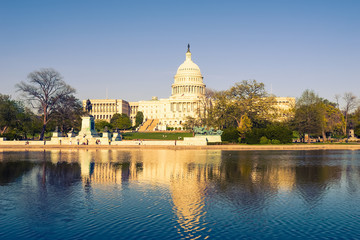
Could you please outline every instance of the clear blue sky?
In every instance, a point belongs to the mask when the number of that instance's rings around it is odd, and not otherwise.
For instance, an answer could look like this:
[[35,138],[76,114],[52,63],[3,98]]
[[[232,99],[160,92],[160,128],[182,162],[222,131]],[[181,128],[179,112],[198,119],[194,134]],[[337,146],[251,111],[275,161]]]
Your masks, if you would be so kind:
[[150,0],[143,1],[39,0],[0,0],[0,93],[16,96],[14,84],[26,79],[29,72],[42,68],[52,67],[61,73],[67,83],[77,89],[77,95],[79,99],[96,98],[105,98],[107,88],[109,98],[118,98],[130,101],[146,100],[154,96],[165,98],[170,96],[174,76],[179,65],[184,61],[187,44],[190,43],[193,59],[200,67],[207,87],[219,90],[223,90],[244,79],[254,79],[265,83],[268,90],[279,96],[291,96],[298,97],[307,88],[315,90],[320,96],[333,100],[334,95],[350,91],[359,96],[360,80],[360,0],[314,0],[214,1],[208,0],[176,1],[166,0],[162,1]]

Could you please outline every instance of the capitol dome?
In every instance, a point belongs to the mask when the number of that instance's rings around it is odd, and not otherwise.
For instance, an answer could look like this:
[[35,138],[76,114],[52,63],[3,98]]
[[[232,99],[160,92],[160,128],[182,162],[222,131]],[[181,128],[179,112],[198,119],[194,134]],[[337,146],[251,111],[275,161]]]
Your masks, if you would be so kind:
[[197,75],[201,75],[200,69],[197,64],[194,63],[191,58],[191,53],[188,49],[188,51],[186,54],[186,59],[179,67],[177,71],[176,75],[186,75],[190,74]]
[[174,83],[172,86],[172,96],[177,97],[181,96],[182,97],[186,96],[197,97],[201,96],[205,94],[205,85],[203,82],[203,78],[200,69],[197,64],[194,63],[191,58],[190,46],[188,44],[188,49],[186,53],[186,58],[184,62],[179,66],[176,74],[174,78]]

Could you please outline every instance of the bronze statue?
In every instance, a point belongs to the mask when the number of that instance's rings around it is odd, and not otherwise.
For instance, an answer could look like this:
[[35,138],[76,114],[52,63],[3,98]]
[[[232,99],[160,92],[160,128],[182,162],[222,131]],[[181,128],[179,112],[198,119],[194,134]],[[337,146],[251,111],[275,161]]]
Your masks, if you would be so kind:
[[206,126],[204,127],[196,127],[196,125],[193,129],[194,133],[197,135],[217,135],[221,136],[223,132],[224,131],[218,130],[214,130],[214,128],[210,128],[208,131]]
[[92,104],[90,100],[88,99],[86,102],[86,107],[85,108],[86,112],[90,113],[92,110]]
[[187,52],[190,52],[190,44],[188,44],[188,48]]

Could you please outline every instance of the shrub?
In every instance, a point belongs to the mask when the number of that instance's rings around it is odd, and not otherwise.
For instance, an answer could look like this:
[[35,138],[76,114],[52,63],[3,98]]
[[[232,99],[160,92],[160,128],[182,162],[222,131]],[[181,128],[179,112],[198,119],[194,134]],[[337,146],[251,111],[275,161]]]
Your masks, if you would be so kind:
[[255,128],[245,134],[245,143],[250,144],[259,144],[260,142],[260,138],[266,134],[263,133],[265,133],[263,128]]
[[4,135],[0,135],[0,137],[3,137],[7,139],[5,140],[22,140],[23,138],[22,136],[14,132],[10,132],[6,133],[2,134]]
[[264,136],[263,135],[260,139],[260,144],[269,144],[271,140],[268,139]]
[[276,139],[272,139],[271,142],[271,144],[281,144],[281,142],[280,141]]
[[235,128],[227,128],[229,129],[224,129],[224,130],[221,136],[222,141],[232,142],[235,143],[233,142],[238,142],[239,137],[239,133],[237,129]]
[[268,139],[277,140],[281,143],[283,144],[292,142],[293,134],[293,133],[285,124],[281,123],[274,123],[272,124],[267,126],[265,130],[265,135]]
[[[269,124],[266,128],[254,128],[249,132],[245,134],[245,143],[250,144],[260,144],[258,143],[264,144],[271,143],[276,144],[283,143],[281,144],[288,143],[292,143],[293,133],[288,126],[282,123],[271,123],[273,124]],[[264,138],[262,142],[262,137],[265,137],[269,142],[265,143],[265,138]]]

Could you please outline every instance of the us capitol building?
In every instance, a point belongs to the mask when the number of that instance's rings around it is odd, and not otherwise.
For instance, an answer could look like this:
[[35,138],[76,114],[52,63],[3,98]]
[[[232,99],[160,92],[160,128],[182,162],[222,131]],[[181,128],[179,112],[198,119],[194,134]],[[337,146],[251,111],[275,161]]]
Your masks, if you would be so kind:
[[[188,49],[186,53],[186,60],[179,66],[172,85],[172,95],[166,99],[159,99],[156,97],[152,97],[152,99],[147,101],[129,102],[119,99],[90,99],[93,107],[91,113],[95,119],[105,120],[109,121],[114,114],[119,113],[124,113],[129,116],[133,123],[135,123],[135,118],[138,111],[142,112],[144,116],[144,123],[140,130],[166,130],[166,127],[183,128],[183,125],[188,117],[196,118],[201,110],[201,102],[205,96],[205,89],[206,85],[203,82],[203,78],[199,66],[192,61],[190,47],[188,44]],[[83,106],[86,106],[86,100],[83,101]]]
[[[119,99],[90,99],[92,106],[92,110],[90,113],[94,116],[95,120],[103,120],[110,121],[111,117],[116,113],[128,115],[134,124],[137,112],[140,111],[144,114],[144,122],[139,131],[166,130],[167,127],[183,129],[183,125],[189,117],[197,118],[202,110],[202,103],[205,98],[205,86],[200,69],[192,60],[192,55],[190,51],[190,47],[188,44],[185,61],[179,66],[174,77],[174,82],[172,85],[172,95],[166,99],[159,99],[153,96],[151,100],[135,102],[129,102]],[[282,98],[276,98],[277,102],[277,107],[285,111],[289,110],[295,102],[294,98]],[[86,100],[83,100],[83,106],[86,107]]]

